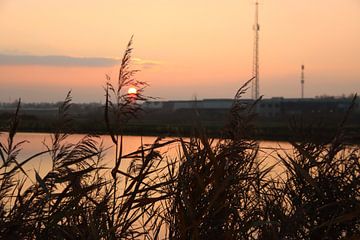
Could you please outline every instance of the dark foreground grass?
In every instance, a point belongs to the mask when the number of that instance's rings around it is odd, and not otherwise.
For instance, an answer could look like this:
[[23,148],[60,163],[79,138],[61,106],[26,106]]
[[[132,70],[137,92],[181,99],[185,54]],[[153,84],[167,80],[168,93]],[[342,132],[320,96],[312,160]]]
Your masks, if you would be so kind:
[[[104,119],[116,153],[113,163],[105,163],[103,157],[106,152],[98,136],[86,136],[76,143],[69,143],[67,133],[71,124],[68,113],[71,103],[70,93],[59,108],[58,121],[46,150],[26,159],[19,158],[22,145],[27,142],[15,140],[19,122],[20,102],[0,145],[0,239],[7,239],[271,239],[360,239],[360,160],[360,145],[348,146],[343,129],[346,121],[340,123],[337,133],[329,139],[321,139],[317,136],[311,136],[307,130],[294,125],[294,134],[303,134],[303,142],[291,142],[294,153],[278,152],[278,163],[286,170],[280,175],[275,173],[274,166],[264,167],[263,160],[258,159],[259,145],[252,138],[253,130],[253,105],[243,105],[236,101],[230,113],[229,123],[225,128],[222,136],[216,140],[209,138],[199,123],[190,139],[157,140],[151,145],[141,145],[137,151],[124,155],[123,126],[140,110],[134,98],[144,101],[143,89],[147,84],[134,80],[134,72],[129,68],[131,40],[123,57],[116,85],[112,85],[109,78],[105,89],[106,98]],[[53,167],[44,176],[26,169],[25,165],[40,156],[47,156]],[[171,145],[179,146],[179,154],[169,158],[164,149]],[[136,86],[140,90],[135,97],[122,93],[127,86]],[[246,89],[246,85],[236,93],[235,101],[239,99]]]

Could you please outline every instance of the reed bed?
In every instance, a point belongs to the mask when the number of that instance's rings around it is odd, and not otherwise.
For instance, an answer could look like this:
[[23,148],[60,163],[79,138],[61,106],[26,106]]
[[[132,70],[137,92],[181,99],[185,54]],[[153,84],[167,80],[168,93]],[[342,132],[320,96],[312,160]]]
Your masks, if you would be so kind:
[[[149,98],[143,94],[147,84],[135,79],[136,72],[130,68],[132,38],[125,51],[121,64],[117,81],[114,85],[108,75],[105,90],[104,120],[115,151],[114,162],[105,164],[103,157],[107,152],[98,136],[87,135],[74,144],[67,141],[71,127],[71,119],[68,112],[71,107],[71,93],[59,108],[58,119],[46,149],[26,159],[19,159],[22,146],[26,141],[16,141],[16,135],[19,124],[20,100],[17,109],[7,127],[4,140],[0,144],[0,239],[7,239],[271,239],[360,239],[360,160],[360,145],[345,145],[349,140],[343,130],[350,111],[339,125],[337,133],[330,139],[321,139],[317,136],[311,136],[311,131],[293,122],[294,134],[303,134],[303,141],[291,142],[293,154],[279,151],[277,155],[278,162],[285,171],[280,175],[274,173],[274,165],[264,167],[264,159],[258,159],[259,145],[252,137],[256,130],[253,125],[254,108],[259,100],[250,105],[243,105],[238,101],[246,90],[252,78],[236,93],[228,124],[224,129],[222,137],[215,140],[208,137],[200,122],[195,125],[193,136],[189,139],[177,139],[165,140],[159,137],[152,145],[142,145],[132,153],[124,154],[123,128],[129,119],[135,116],[141,109],[139,103]],[[24,166],[40,156],[46,156],[53,166],[43,177],[36,171],[25,170]],[[168,157],[164,151],[167,146],[178,146],[178,157]],[[139,92],[131,96],[123,91],[130,86],[136,87]]]

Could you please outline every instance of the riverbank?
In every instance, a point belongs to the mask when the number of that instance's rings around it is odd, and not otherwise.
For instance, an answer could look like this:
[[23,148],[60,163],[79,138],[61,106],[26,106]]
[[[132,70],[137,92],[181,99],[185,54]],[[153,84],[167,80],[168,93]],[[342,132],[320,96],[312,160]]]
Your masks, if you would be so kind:
[[[336,129],[332,128],[323,128],[311,129],[311,132],[303,132],[303,134],[296,133],[296,131],[292,130],[288,127],[255,127],[254,132],[251,136],[251,139],[269,141],[304,141],[307,137],[316,142],[328,141],[336,133]],[[140,125],[128,124],[123,130],[123,135],[134,136],[149,136],[172,137],[190,137],[195,135],[198,130],[195,126],[187,125],[180,126],[162,125]],[[228,136],[224,127],[217,127],[201,126],[203,132],[209,137],[217,138],[226,137]],[[360,144],[360,134],[358,128],[347,127],[345,130],[349,144]],[[97,128],[84,130],[80,128],[71,128],[68,133],[79,134],[85,134],[106,135],[107,133],[105,128],[101,129]],[[23,132],[52,133],[54,128],[29,128],[19,127],[19,131]]]
[[[198,129],[203,129],[208,136],[217,138],[229,136],[225,129],[229,121],[229,111],[216,109],[214,110],[200,110],[196,112],[192,110],[164,111],[141,112],[136,118],[129,121],[126,125],[122,127],[123,134],[141,136],[186,137],[193,136]],[[251,120],[254,130],[248,129],[249,138],[260,140],[289,141],[303,141],[309,139],[312,141],[325,142],[336,134],[344,118],[344,114],[335,113],[326,115],[307,115],[275,117],[266,117],[256,116]],[[85,111],[76,111],[76,108],[69,113],[69,118],[72,120],[68,131],[72,133],[87,134],[107,134],[107,129],[104,120],[103,109],[99,107],[97,108],[90,108]],[[20,110],[20,116],[19,131],[26,132],[51,132],[56,128],[57,114],[55,110],[51,112],[37,111],[24,111]],[[356,115],[351,115],[342,128],[346,136],[349,143],[360,143],[360,116]],[[0,112],[0,127],[2,131],[6,130],[9,120],[12,116],[13,112]]]

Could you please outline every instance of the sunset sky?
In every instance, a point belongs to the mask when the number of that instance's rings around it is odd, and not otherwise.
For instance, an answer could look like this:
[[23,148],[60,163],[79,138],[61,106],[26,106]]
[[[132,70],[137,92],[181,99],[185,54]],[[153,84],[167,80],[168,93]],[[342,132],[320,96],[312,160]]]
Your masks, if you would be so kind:
[[[176,99],[231,98],[239,87],[251,77],[253,44],[254,0],[104,0],[100,1],[78,0],[0,0],[0,101],[12,101],[20,97],[27,102],[58,101],[64,98],[68,90],[72,89],[74,102],[100,101],[104,99],[103,87],[106,73],[116,78],[118,62],[130,37],[134,35],[133,68],[141,70],[136,77],[150,84],[146,94],[165,100]],[[339,95],[360,92],[360,0],[273,0],[269,1],[259,0],[260,39],[260,94],[267,98],[282,96],[287,97],[300,97],[300,65],[305,64],[305,97],[312,97],[325,94],[330,95]],[[250,92],[244,97],[250,97]]]

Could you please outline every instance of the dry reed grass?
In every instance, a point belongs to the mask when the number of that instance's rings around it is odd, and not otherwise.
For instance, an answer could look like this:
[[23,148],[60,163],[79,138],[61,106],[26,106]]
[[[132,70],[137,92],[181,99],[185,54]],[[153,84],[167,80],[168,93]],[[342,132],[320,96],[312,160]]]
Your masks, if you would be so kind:
[[[239,100],[250,80],[237,92],[228,125],[225,129],[222,138],[216,140],[209,138],[201,127],[197,127],[193,137],[189,139],[177,139],[165,141],[159,137],[151,146],[141,145],[137,151],[125,155],[122,150],[124,145],[122,129],[128,120],[141,110],[139,103],[147,98],[143,93],[146,83],[135,80],[136,71],[129,69],[132,50],[131,39],[122,58],[117,85],[112,85],[108,76],[105,91],[104,118],[116,152],[112,166],[103,164],[104,149],[98,136],[86,136],[76,143],[67,143],[68,131],[71,121],[68,114],[71,103],[70,92],[59,109],[58,122],[46,150],[35,154],[27,159],[18,159],[21,148],[26,141],[15,142],[19,119],[20,101],[7,130],[6,140],[0,143],[0,239],[7,239],[360,239],[360,190],[359,186],[360,150],[358,145],[350,147],[344,144],[347,140],[343,130],[346,120],[340,124],[338,132],[332,139],[324,141],[312,141],[308,133],[302,142],[292,142],[294,154],[279,153],[278,158],[286,169],[284,177],[272,178],[273,166],[265,168],[257,157],[259,146],[252,138],[255,100],[254,105],[242,105]],[[53,167],[44,177],[35,172],[34,181],[24,169],[24,165],[41,155],[47,155]],[[179,158],[166,158],[163,148],[172,144],[179,144]],[[139,88],[135,99],[123,91],[128,85]],[[307,130],[294,126],[294,134],[304,134]],[[24,187],[25,181],[32,181],[29,187]],[[123,165],[129,166],[125,171]]]

